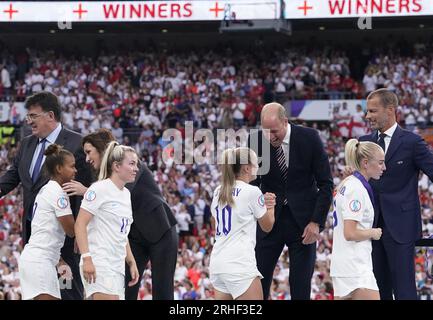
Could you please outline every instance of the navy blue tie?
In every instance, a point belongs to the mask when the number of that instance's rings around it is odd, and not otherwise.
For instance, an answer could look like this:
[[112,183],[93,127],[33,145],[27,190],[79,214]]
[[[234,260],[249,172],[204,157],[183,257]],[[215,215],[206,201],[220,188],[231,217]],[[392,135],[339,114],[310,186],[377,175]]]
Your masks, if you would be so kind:
[[37,159],[35,165],[33,169],[32,176],[32,180],[33,184],[35,183],[39,176],[41,168],[41,166],[45,150],[45,145],[47,141],[45,138],[38,143],[42,145],[41,146]]
[[384,133],[380,133],[379,138],[377,144],[382,147],[382,148],[385,153],[385,142],[384,138],[388,136]]

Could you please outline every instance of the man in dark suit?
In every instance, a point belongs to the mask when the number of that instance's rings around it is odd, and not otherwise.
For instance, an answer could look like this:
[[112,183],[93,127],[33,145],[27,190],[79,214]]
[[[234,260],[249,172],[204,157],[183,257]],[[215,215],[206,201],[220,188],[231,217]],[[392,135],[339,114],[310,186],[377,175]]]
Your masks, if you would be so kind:
[[275,208],[275,223],[271,232],[266,234],[258,226],[257,235],[256,255],[258,268],[263,276],[262,283],[264,298],[268,298],[271,283],[275,266],[285,245],[289,248],[290,267],[289,284],[292,299],[310,299],[311,289],[311,280],[314,269],[316,254],[316,242],[319,237],[319,232],[323,230],[332,199],[333,182],[327,154],[316,130],[299,126],[289,123],[284,107],[277,103],[269,103],[263,107],[261,115],[261,125],[263,130],[249,136],[249,144],[262,159],[261,167],[269,167],[269,172],[262,172],[254,183],[260,187],[263,193],[271,192],[276,194],[277,204]]
[[421,169],[433,181],[433,156],[424,140],[419,136],[398,126],[396,119],[396,110],[398,106],[398,98],[394,93],[385,89],[379,89],[369,94],[367,98],[367,113],[366,118],[370,123],[374,133],[361,137],[360,141],[372,141],[377,143],[384,149],[386,169],[380,180],[371,180],[371,184],[375,195],[375,226],[382,228],[383,232],[382,238],[378,241],[373,241],[373,269],[380,291],[381,299],[392,299],[394,294],[395,299],[417,299],[414,266],[415,241],[422,237],[420,206],[418,192],[418,176]]
[[[25,137],[21,142],[18,153],[9,169],[0,179],[0,196],[6,195],[21,183],[23,188],[23,196],[24,208],[22,220],[22,236],[24,244],[28,242],[31,232],[32,210],[35,198],[42,186],[46,184],[49,179],[44,173],[42,167],[45,157],[42,152],[52,143],[60,144],[66,149],[72,152],[75,156],[77,172],[76,179],[88,186],[90,181],[90,169],[85,162],[85,156],[81,147],[81,136],[77,133],[63,128],[61,124],[61,108],[57,97],[49,92],[39,92],[29,97],[24,104],[28,112],[26,119],[32,130],[32,135]],[[62,299],[83,299],[83,288],[78,267],[79,255],[74,252],[74,239],[67,237],[61,253],[62,258],[71,269],[73,278],[71,288],[66,284],[66,288],[61,290]],[[71,197],[70,202],[74,217],[78,212],[82,200],[78,197]]]
[[[177,260],[178,238],[175,226],[177,222],[169,206],[163,197],[157,185],[151,172],[143,162],[134,184],[126,185],[131,192],[132,209],[134,221],[129,234],[129,243],[141,276],[147,264],[151,260],[152,284],[152,296],[153,300],[174,300],[174,276]],[[125,300],[137,300],[138,293],[140,286],[140,280],[134,287],[129,287],[128,283],[131,279],[129,268],[125,268],[126,272],[125,281]]]

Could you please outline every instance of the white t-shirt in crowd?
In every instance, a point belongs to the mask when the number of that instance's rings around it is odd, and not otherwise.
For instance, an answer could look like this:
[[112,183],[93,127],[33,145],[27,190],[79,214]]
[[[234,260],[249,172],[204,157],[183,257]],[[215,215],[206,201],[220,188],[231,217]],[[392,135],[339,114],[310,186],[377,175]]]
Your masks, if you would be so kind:
[[22,254],[29,261],[33,261],[48,260],[55,264],[59,263],[61,247],[63,247],[65,239],[65,232],[57,217],[72,215],[69,198],[56,181],[50,180],[47,184],[42,187],[36,197],[33,208],[33,217],[31,227],[31,235],[28,244],[26,245]]
[[366,92],[370,92],[375,90],[376,88],[377,78],[375,75],[371,76],[365,75],[363,79],[363,83],[365,87],[366,91]]
[[257,220],[264,216],[267,210],[265,206],[263,194],[258,187],[250,185],[242,181],[236,180],[233,192],[234,206],[231,207],[227,205],[221,206],[218,202],[221,186],[218,186],[215,191],[211,207],[211,211],[216,223],[215,226],[215,243],[213,247],[210,259],[210,273],[216,274],[221,273],[247,273],[256,271],[257,269],[255,254]]
[[192,221],[191,218],[190,214],[186,212],[182,212],[182,211],[177,214],[176,215],[176,219],[178,223],[178,230],[181,231],[189,231],[189,223]]
[[85,209],[94,216],[91,220],[87,227],[89,250],[94,264],[124,274],[125,268],[126,248],[130,227],[133,221],[132,212],[131,199],[129,190],[125,187],[121,190],[116,186],[110,178],[96,182],[89,187],[82,200],[81,208]]
[[334,199],[334,214],[333,245],[330,270],[331,277],[357,277],[368,274],[372,271],[372,256],[371,258],[372,247],[371,240],[359,241],[347,241],[344,236],[344,220],[351,220],[358,221],[357,228],[363,230],[372,228],[374,217],[374,209],[369,196],[368,192],[359,179],[352,175],[347,178],[340,187]]

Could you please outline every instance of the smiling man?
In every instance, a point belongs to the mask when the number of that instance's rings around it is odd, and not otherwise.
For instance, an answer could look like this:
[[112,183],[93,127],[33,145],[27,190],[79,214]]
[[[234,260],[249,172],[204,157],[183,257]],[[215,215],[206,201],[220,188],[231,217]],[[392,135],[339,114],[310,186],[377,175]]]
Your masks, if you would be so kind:
[[385,150],[385,164],[387,169],[380,180],[370,181],[375,195],[375,227],[380,227],[383,231],[382,238],[378,241],[373,241],[373,269],[380,292],[381,299],[413,299],[417,298],[415,279],[414,257],[415,251],[415,241],[422,237],[421,214],[418,193],[418,175],[421,170],[433,181],[433,156],[424,140],[419,136],[407,130],[402,129],[396,122],[396,110],[398,106],[398,99],[396,94],[386,89],[379,89],[369,94],[367,98],[367,111],[366,118],[374,132],[369,135],[361,137],[359,141],[371,141],[380,145]]
[[[27,98],[25,106],[28,112],[26,118],[27,123],[31,126],[32,134],[22,140],[17,155],[10,167],[0,179],[0,196],[4,196],[17,187],[21,181],[23,189],[23,196],[24,208],[22,220],[22,236],[24,244],[28,242],[31,232],[32,211],[35,198],[39,191],[48,181],[48,177],[42,169],[45,160],[44,151],[49,145],[56,143],[73,153],[75,157],[77,172],[76,179],[88,186],[90,182],[90,169],[85,162],[85,157],[81,145],[81,136],[77,133],[63,128],[61,124],[61,108],[57,96],[49,92],[39,92]],[[78,268],[79,256],[74,253],[74,242],[72,238],[66,237],[65,244],[62,250],[62,257],[72,270],[72,287],[67,285],[61,292],[63,299],[83,299],[83,291]],[[78,212],[82,200],[78,197],[71,197],[70,202],[74,217]]]
[[[310,299],[311,281],[314,269],[316,253],[316,243],[318,239],[320,230],[323,230],[332,198],[333,181],[330,169],[329,160],[317,131],[313,129],[291,124],[288,120],[284,107],[277,103],[269,103],[262,108],[261,117],[262,132],[258,132],[258,137],[250,136],[248,142],[262,160],[262,169],[265,165],[270,168],[268,173],[258,176],[253,184],[258,185],[263,193],[270,192],[276,194],[275,223],[270,233],[266,234],[258,227],[257,234],[256,256],[258,269],[263,274],[262,285],[265,300],[267,299],[276,263],[285,245],[289,248],[290,266],[289,280],[291,297],[296,300],[305,300]],[[262,141],[269,142],[271,148],[256,148],[253,144],[258,141],[257,146],[262,146]],[[270,154],[265,154],[268,149]]]

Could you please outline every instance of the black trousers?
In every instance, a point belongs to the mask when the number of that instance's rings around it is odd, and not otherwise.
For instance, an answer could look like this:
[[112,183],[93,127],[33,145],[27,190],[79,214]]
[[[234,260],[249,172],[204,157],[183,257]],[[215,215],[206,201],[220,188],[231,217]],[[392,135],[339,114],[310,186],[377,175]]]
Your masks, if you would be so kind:
[[61,256],[71,269],[72,274],[72,278],[71,285],[68,283],[69,279],[63,279],[59,282],[65,284],[61,286],[61,296],[62,300],[84,300],[84,290],[79,269],[80,255],[74,252],[74,239],[66,237],[65,244],[61,251]]
[[[66,236],[65,243],[61,251],[61,256],[66,263],[69,267],[72,274],[72,279],[59,279],[61,295],[62,300],[84,300],[84,291],[79,270],[79,266],[80,256],[79,254],[74,253],[74,239],[70,238]],[[31,231],[31,221],[26,220],[26,227],[27,235],[26,239],[30,239]]]
[[[178,237],[175,226],[171,227],[167,232],[165,232],[161,239],[155,243],[151,243],[144,238],[136,227],[132,224],[129,236],[130,247],[136,261],[141,280],[144,271],[149,259],[151,263],[152,279],[152,296],[153,300],[174,300],[174,275],[177,261],[178,241]],[[128,283],[131,279],[129,268],[126,264],[125,289],[125,300],[137,300],[140,285],[140,281],[135,285],[129,288]]]
[[308,245],[302,244],[302,237],[303,229],[300,228],[293,217],[288,206],[283,206],[282,211],[275,222],[274,226],[270,233],[263,237],[263,232],[258,230],[258,237],[256,247],[256,255],[257,265],[259,270],[263,276],[262,285],[264,299],[268,299],[270,288],[273,278],[274,269],[285,245],[288,246],[290,263],[289,266],[290,270],[289,277],[290,292],[292,300],[309,300],[311,296],[311,280],[314,270],[316,255],[316,243]]

